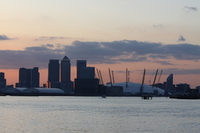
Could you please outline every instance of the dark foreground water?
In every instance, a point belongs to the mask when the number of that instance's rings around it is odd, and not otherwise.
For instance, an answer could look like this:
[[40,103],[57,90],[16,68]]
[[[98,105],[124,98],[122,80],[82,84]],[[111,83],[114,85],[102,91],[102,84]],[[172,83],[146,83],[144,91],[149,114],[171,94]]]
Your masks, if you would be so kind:
[[200,133],[200,100],[181,100],[165,98],[153,98],[153,100],[143,100],[138,97],[108,97],[103,99],[100,97],[22,97],[2,96],[0,99],[0,133],[22,133],[20,132],[28,133],[99,133],[173,133]]

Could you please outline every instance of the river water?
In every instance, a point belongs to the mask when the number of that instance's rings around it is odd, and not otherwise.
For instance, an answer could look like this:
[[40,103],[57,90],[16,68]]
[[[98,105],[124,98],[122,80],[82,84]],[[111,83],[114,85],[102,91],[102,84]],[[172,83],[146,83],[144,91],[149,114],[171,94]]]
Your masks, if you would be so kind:
[[161,97],[155,97],[151,100],[143,100],[138,97],[109,97],[105,98],[97,97],[26,97],[4,96],[0,96],[0,132],[3,133],[64,133],[146,133],[200,133],[200,100],[180,100]]

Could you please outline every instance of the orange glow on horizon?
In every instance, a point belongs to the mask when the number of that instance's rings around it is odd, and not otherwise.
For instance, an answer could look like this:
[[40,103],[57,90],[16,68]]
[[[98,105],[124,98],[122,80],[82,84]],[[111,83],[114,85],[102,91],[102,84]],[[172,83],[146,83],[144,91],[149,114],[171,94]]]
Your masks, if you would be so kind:
[[[153,71],[156,66],[156,64],[146,65],[148,64],[139,62],[137,63],[115,64],[89,64],[86,66],[94,67],[99,70],[101,71],[102,76],[104,84],[111,81],[110,80],[109,75],[108,68],[110,68],[110,70],[114,72],[115,83],[116,82],[126,82],[126,78],[125,74],[126,68],[130,71],[130,82],[141,83],[144,67],[145,66],[146,71],[147,69],[145,80],[145,84],[152,84],[153,81],[155,76],[156,69]],[[196,86],[200,86],[199,82],[200,76],[199,74],[194,75],[190,74],[184,75],[175,75],[174,73],[174,84],[185,83],[187,83],[191,85],[191,88],[196,88]],[[17,83],[19,79],[18,80],[19,74],[19,69],[1,69],[0,72],[4,72],[5,73],[5,77],[7,81],[7,85],[14,85],[15,87],[15,83]],[[43,84],[46,84],[48,79],[48,70],[47,68],[45,69],[39,69],[40,75],[40,86],[43,86]],[[166,81],[166,79],[170,73],[166,74],[164,69],[160,66],[157,78],[156,82],[157,81],[160,73],[160,70],[163,70],[164,74],[162,75],[161,76],[160,83],[162,83]],[[76,66],[72,66],[71,69],[71,79],[73,82],[76,77]],[[95,72],[96,74],[96,69]]]

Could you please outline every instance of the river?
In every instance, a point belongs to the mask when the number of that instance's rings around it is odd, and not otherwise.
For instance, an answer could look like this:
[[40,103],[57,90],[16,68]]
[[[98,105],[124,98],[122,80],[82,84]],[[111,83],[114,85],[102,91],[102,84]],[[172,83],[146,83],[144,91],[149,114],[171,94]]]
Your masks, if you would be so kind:
[[71,96],[59,97],[48,96],[40,97],[0,96],[0,132],[3,133],[49,133],[146,133],[190,133],[199,133],[200,129],[200,100],[185,100],[171,99],[163,97],[155,97],[151,100],[143,100],[139,97],[109,97],[105,98],[97,97],[75,97]]

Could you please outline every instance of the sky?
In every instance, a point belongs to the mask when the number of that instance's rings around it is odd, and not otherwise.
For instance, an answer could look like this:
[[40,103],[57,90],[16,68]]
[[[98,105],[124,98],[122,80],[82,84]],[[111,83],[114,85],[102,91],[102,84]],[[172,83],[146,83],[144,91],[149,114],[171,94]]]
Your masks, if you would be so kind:
[[199,61],[200,57],[200,0],[118,0],[32,0],[8,0],[4,1],[2,0],[0,6],[0,72],[4,72],[7,80],[7,84],[15,84],[18,80],[18,70],[22,67],[28,68],[39,67],[41,78],[41,84],[46,83],[47,79],[47,71],[49,59],[57,59],[61,60],[65,55],[70,58],[72,66],[72,81],[76,76],[76,60],[82,59],[87,60],[87,64],[101,70],[103,76],[104,82],[109,82],[108,67],[114,72],[116,82],[125,82],[125,73],[126,67],[130,72],[130,81],[133,82],[141,83],[143,70],[147,69],[147,75],[145,81],[146,84],[151,84],[157,69],[161,72],[163,70],[160,81],[158,82],[165,82],[168,75],[174,73],[174,83],[188,83],[192,87],[200,86],[200,65]]

